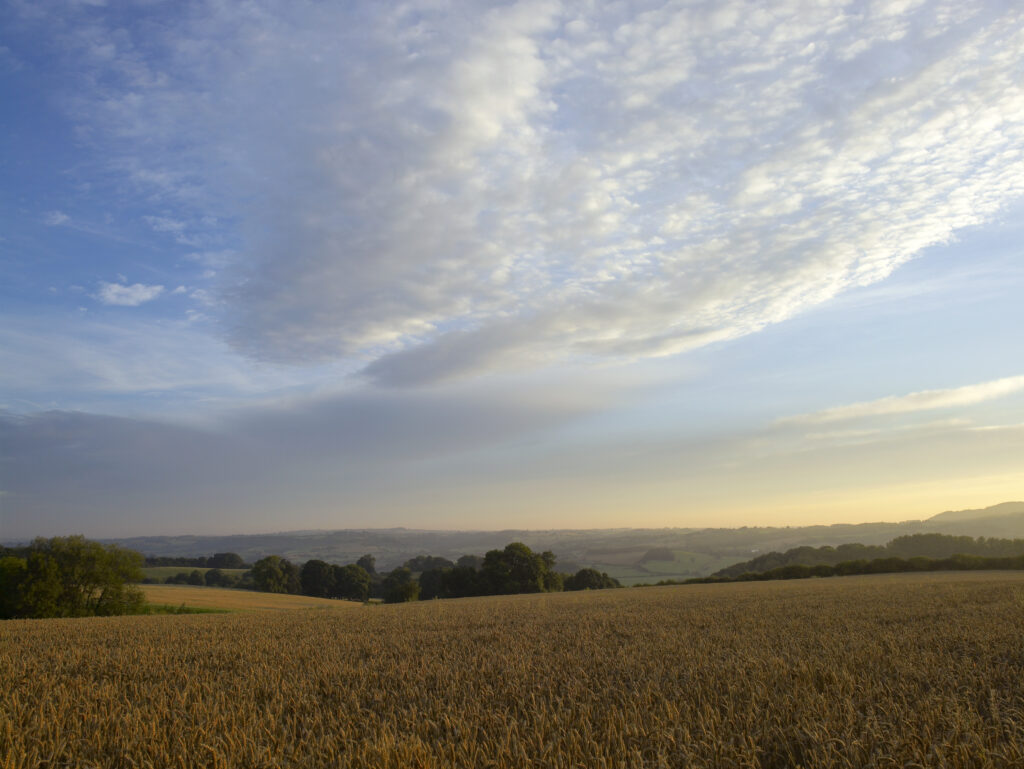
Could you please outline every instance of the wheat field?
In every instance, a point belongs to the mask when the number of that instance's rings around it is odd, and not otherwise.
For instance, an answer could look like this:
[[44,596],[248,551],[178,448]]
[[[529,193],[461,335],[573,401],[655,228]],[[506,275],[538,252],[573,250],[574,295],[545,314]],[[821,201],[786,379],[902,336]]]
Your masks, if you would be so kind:
[[0,622],[0,767],[508,767],[1021,767],[1024,758],[1024,575],[960,573],[671,587],[440,601],[339,610]]
[[174,607],[183,605],[188,608],[230,611],[279,610],[317,608],[362,608],[361,604],[357,602],[335,600],[301,595],[266,593],[246,590],[180,585],[145,584],[139,586],[149,603]]

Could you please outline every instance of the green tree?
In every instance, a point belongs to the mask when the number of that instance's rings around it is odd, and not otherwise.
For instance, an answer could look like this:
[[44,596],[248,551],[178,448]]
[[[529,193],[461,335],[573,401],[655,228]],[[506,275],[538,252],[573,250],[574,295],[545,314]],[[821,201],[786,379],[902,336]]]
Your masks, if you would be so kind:
[[219,568],[211,568],[204,574],[204,581],[207,586],[216,587],[228,587],[233,584],[233,580],[231,576],[227,574]]
[[245,568],[245,562],[238,554],[231,552],[225,552],[223,553],[215,553],[209,560],[208,565],[213,568],[226,569],[240,569]]
[[300,575],[301,590],[304,595],[327,598],[332,596],[335,591],[335,577],[332,565],[320,559],[313,559],[306,562],[302,567]]
[[357,560],[356,564],[365,570],[372,578],[376,573],[375,565],[376,561],[375,557],[371,554],[365,554]]
[[555,559],[553,553],[547,552],[540,555],[534,553],[525,544],[516,542],[508,545],[502,550],[490,550],[485,556],[480,575],[485,593],[500,594],[546,592],[561,589],[560,579],[553,570]]
[[255,589],[262,592],[281,593],[300,593],[301,586],[298,568],[288,560],[276,555],[270,555],[256,562],[251,570]]
[[363,567],[356,564],[351,564],[344,566],[334,566],[334,591],[333,596],[344,599],[361,601],[365,602],[369,599],[372,581],[370,576]]
[[600,572],[592,568],[584,568],[576,572],[576,574],[565,579],[564,586],[565,590],[570,591],[593,589],[601,589],[621,587],[620,583],[606,573]]
[[21,608],[22,598],[22,587],[27,571],[27,559],[13,556],[0,557],[0,620],[18,616]]
[[[37,539],[29,547],[22,566],[5,560],[2,579],[5,583],[4,616],[43,617],[74,617],[131,613],[139,611],[145,602],[140,590],[129,583],[141,581],[142,556],[134,551],[90,541],[81,536],[63,538]],[[7,590],[9,584],[14,592]]]
[[453,562],[443,557],[427,555],[420,555],[406,561],[404,567],[415,573],[421,573],[429,570],[450,568],[454,566]]
[[409,602],[418,600],[420,589],[419,584],[413,579],[411,571],[403,566],[389,573],[383,583],[385,603],[394,603]]

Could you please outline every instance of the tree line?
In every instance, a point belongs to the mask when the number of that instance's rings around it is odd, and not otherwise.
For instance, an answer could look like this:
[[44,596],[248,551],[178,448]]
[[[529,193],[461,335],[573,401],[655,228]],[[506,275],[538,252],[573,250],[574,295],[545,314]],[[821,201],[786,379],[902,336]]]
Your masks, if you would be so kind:
[[489,551],[484,556],[464,555],[454,562],[439,556],[421,555],[384,574],[377,573],[373,555],[365,555],[354,564],[339,567],[317,559],[306,561],[301,567],[279,556],[273,555],[259,560],[252,567],[252,582],[255,589],[268,592],[299,593],[312,596],[365,601],[372,597],[391,603],[443,598],[610,588],[622,586],[614,578],[593,569],[582,569],[571,575],[558,572],[555,567],[556,557],[549,551],[535,553],[523,543],[511,543],[503,549]]
[[867,561],[889,558],[909,559],[919,557],[935,559],[945,559],[957,555],[988,557],[1011,557],[1024,553],[1024,539],[1007,539],[948,535],[936,533],[921,533],[896,537],[885,545],[867,545],[856,543],[820,547],[802,546],[779,552],[766,553],[749,560],[729,566],[714,573],[713,577],[738,577],[746,573],[766,572],[791,565],[817,566],[822,564],[835,566],[844,562]]
[[230,552],[215,553],[211,556],[185,557],[181,556],[144,556],[144,567],[173,567],[177,566],[199,568],[236,569],[247,569],[252,567],[246,563],[243,558],[236,553]]
[[834,565],[826,564],[807,565],[803,564],[791,564],[760,572],[747,572],[734,576],[712,575],[708,577],[692,578],[683,581],[665,580],[657,583],[658,585],[679,584],[699,584],[800,579],[804,578],[935,571],[1012,570],[1024,570],[1024,555],[990,557],[966,554],[955,554],[947,558],[930,558],[922,556],[907,558],[891,557],[845,561]]

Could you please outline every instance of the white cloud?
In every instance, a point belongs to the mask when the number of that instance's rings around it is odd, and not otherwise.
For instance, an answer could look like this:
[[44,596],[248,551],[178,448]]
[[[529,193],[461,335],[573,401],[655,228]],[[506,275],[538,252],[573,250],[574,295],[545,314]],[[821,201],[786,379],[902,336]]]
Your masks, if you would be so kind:
[[164,290],[163,285],[147,285],[138,283],[129,285],[114,283],[101,282],[97,297],[100,302],[106,305],[126,306],[134,307],[157,298]]
[[899,396],[892,396],[874,400],[835,407],[808,414],[798,415],[782,419],[776,424],[818,424],[881,416],[894,415],[977,404],[1024,390],[1024,376],[1015,376],[957,388],[921,391]]
[[948,242],[959,229],[989,220],[1024,190],[1024,87],[1019,76],[1019,52],[1024,46],[1024,9],[994,0],[970,4],[944,0],[882,4],[777,2],[769,12],[739,1],[710,0],[629,11],[611,3],[587,7],[542,1],[453,10],[427,2],[350,11],[346,5],[209,4],[165,23],[107,30],[102,12],[68,31],[98,92],[86,88],[75,98],[74,114],[104,140],[120,171],[162,202],[149,224],[185,243],[202,243],[189,222],[236,223],[247,244],[219,266],[225,319],[236,347],[262,359],[301,362],[349,356],[371,361],[368,373],[382,382],[411,384],[509,365],[533,365],[574,356],[662,356],[758,331],[851,288],[877,282],[930,245]]
[[168,232],[176,234],[182,233],[186,227],[184,222],[165,217],[157,216],[145,216],[144,219],[155,232]]
[[70,221],[70,217],[66,214],[58,210],[48,212],[44,217],[43,222],[48,226],[60,226],[66,224]]

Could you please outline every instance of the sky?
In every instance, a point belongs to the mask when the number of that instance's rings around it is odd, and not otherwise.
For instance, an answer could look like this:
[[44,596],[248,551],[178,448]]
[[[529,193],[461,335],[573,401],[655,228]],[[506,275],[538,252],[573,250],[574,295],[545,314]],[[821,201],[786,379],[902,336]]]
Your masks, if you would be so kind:
[[0,14],[0,539],[84,533],[96,537],[390,527],[457,529],[753,526],[911,519],[1024,498],[1024,7],[1009,1],[884,0],[620,2],[450,2],[357,3],[196,0],[6,0]]

